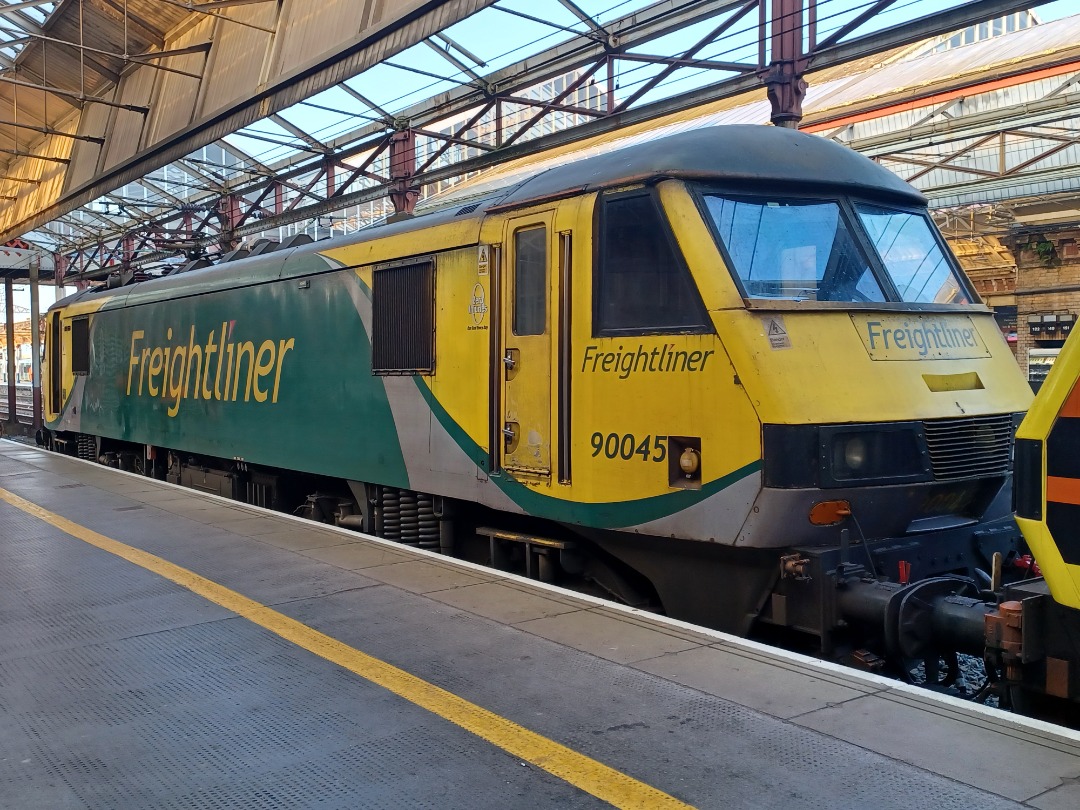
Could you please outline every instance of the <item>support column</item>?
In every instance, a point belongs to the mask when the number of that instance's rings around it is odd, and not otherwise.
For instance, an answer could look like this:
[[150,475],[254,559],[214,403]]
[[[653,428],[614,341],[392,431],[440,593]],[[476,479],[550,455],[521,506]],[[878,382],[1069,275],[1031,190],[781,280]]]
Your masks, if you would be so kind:
[[412,130],[403,130],[392,134],[390,141],[390,177],[392,182],[389,194],[395,213],[389,218],[388,222],[411,217],[420,191],[412,182],[416,169],[415,134]]
[[[221,252],[225,253],[234,249],[239,245],[239,239],[235,236],[234,229],[244,216],[241,207],[241,199],[235,195],[229,194],[222,198],[218,204],[218,216],[220,224],[220,230],[219,243]],[[194,238],[194,233],[189,223],[187,232]],[[188,258],[195,258],[193,255]]]
[[35,432],[42,427],[41,357],[41,334],[40,329],[39,284],[40,260],[31,260],[29,271],[30,297],[30,314],[32,365],[32,396],[33,400],[32,427]]
[[764,80],[772,109],[771,120],[774,125],[797,129],[802,117],[802,102],[808,86],[803,77],[807,62],[803,49],[803,0],[772,0],[771,39],[771,62]]
[[14,321],[13,280],[10,276],[4,278],[5,298],[6,322],[7,373],[8,379],[7,391],[8,411],[8,423],[13,426],[17,421],[15,372],[16,372]]

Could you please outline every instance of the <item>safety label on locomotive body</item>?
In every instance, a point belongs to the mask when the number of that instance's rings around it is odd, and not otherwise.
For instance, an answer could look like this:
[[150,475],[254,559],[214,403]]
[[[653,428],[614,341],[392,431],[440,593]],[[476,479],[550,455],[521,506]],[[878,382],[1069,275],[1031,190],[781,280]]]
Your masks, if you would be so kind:
[[948,314],[861,315],[851,314],[852,322],[872,360],[971,359],[989,357],[990,353],[969,316]]

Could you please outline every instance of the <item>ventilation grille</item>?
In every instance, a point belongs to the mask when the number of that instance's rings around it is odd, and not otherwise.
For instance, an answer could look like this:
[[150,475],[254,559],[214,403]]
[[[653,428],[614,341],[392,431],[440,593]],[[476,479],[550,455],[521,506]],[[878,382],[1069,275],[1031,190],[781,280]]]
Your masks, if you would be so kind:
[[935,480],[948,480],[1003,475],[1011,469],[1012,419],[1010,414],[923,422]]
[[376,270],[373,275],[373,310],[372,369],[375,374],[431,374],[434,370],[434,264],[429,262]]
[[480,203],[474,203],[465,206],[458,210],[455,214],[455,216],[460,216],[471,213],[476,210],[480,207]]

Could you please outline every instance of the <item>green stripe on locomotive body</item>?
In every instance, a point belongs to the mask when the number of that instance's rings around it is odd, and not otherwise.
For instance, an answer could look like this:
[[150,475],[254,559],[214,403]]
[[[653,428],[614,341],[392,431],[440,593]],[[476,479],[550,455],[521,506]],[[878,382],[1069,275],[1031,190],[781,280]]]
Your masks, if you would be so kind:
[[[489,477],[493,483],[526,513],[561,522],[595,528],[629,528],[669,517],[700,503],[741,481],[760,472],[762,462],[758,460],[708,483],[699,490],[678,490],[660,495],[628,501],[590,503],[548,496],[518,481],[505,471]],[[417,381],[417,387],[440,424],[460,447],[472,458],[483,458],[487,454],[451,418],[441,406],[428,387]]]
[[[760,473],[759,460],[693,491],[682,490],[643,499],[593,504],[547,495],[505,473],[487,476],[487,453],[447,412],[424,382],[375,376],[371,374],[370,290],[352,269],[314,253],[238,268],[240,273],[216,279],[212,272],[188,279],[118,290],[91,319],[91,374],[81,378],[55,427],[261,465],[406,488],[416,488],[566,523],[597,528],[625,528],[665,521]],[[408,457],[403,448],[408,432],[444,430],[443,453],[459,457]],[[416,403],[435,418],[416,425]]]
[[359,282],[349,270],[304,276],[305,289],[293,278],[164,300],[160,295],[118,297],[103,307],[92,321],[91,373],[86,379],[80,410],[82,432],[248,462],[408,488],[409,482],[383,380],[370,374],[371,343],[347,287]]

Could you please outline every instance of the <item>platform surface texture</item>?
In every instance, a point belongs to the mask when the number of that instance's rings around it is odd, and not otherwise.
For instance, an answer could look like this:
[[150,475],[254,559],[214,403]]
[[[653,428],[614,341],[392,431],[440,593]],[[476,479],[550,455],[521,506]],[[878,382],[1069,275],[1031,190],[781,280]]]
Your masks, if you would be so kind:
[[1079,734],[573,593],[487,568],[210,496],[7,441],[0,441],[0,808],[539,808],[642,807],[987,810],[1015,807],[1074,810],[1080,806]]

